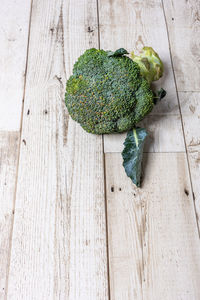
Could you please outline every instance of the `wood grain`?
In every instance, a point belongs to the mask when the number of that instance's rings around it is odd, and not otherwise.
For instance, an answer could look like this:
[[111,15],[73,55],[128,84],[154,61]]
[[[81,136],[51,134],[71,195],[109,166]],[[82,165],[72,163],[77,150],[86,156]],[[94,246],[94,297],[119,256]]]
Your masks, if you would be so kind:
[[183,120],[184,129],[185,133],[186,143],[190,151],[197,149],[197,151],[200,147],[200,134],[198,128],[199,130],[200,122],[200,93],[196,92],[179,92],[179,97],[181,109]]
[[200,227],[200,187],[199,183],[200,173],[200,135],[199,131],[200,125],[200,92],[179,92],[179,98],[180,102],[185,134],[186,142],[187,147],[192,181],[194,196],[195,205],[198,221],[199,229]]
[[149,153],[145,155],[144,164],[145,171],[142,189],[136,189],[123,170],[121,154],[117,153],[106,153],[107,194],[108,220],[109,253],[110,269],[111,299],[120,300],[136,300],[147,299],[156,300],[160,299],[167,300],[179,300],[200,299],[200,246],[194,211],[185,153]]
[[[106,300],[200,300],[200,248],[197,221],[200,229],[200,191],[199,186],[200,164],[200,140],[199,131],[200,121],[199,92],[200,88],[199,67],[199,2],[194,0],[181,1],[167,0],[122,1],[90,0],[33,0],[27,70],[26,66],[31,1],[15,0],[8,1],[2,0],[0,12],[0,195],[0,299],[25,300],[29,299]],[[145,126],[150,133],[145,152],[162,152],[145,154],[143,166],[144,179],[142,189],[137,189],[126,176],[122,164],[121,154],[108,152],[121,152],[124,135],[104,135],[105,164],[105,179],[102,136],[88,134],[70,119],[64,104],[65,82],[71,73],[74,62],[85,49],[99,46],[104,49],[115,49],[123,47],[130,51],[139,51],[144,45],[151,46],[158,52],[165,65],[165,75],[154,87],[164,87],[167,91],[167,96],[140,125]],[[104,182],[106,178],[106,187],[109,255],[107,259],[105,201]],[[181,114],[179,108],[170,56],[168,38],[170,42],[173,63],[179,95]],[[21,140],[19,131],[24,89],[25,97]],[[182,128],[183,124],[190,170],[187,163]],[[110,298],[108,287],[108,259],[110,276]],[[18,167],[18,156],[19,142],[21,148]],[[19,172],[17,186],[16,179],[17,167]],[[24,76],[27,71],[26,88]]]
[[200,2],[195,0],[180,1],[170,0],[163,0],[164,8],[168,29],[172,56],[177,85],[179,91],[200,91],[200,74],[199,70],[200,54],[200,45],[199,41],[200,31]]
[[199,232],[200,232],[200,188],[199,184],[200,172],[200,149],[196,150],[190,150],[188,153],[190,169],[192,182],[193,190],[193,194],[195,209]]
[[[111,300],[146,299],[156,300],[160,299],[169,300],[185,299],[199,299],[199,284],[200,266],[199,261],[200,251],[199,238],[193,201],[189,172],[185,153],[149,153],[145,155],[144,168],[144,179],[142,189],[136,189],[129,179],[125,175],[122,165],[122,158],[120,153],[106,153],[106,183],[107,201],[109,254],[110,272]],[[168,97],[160,103],[152,113],[144,122],[146,128],[152,129],[155,142],[152,147],[148,147],[147,151],[166,151],[175,152],[181,150],[185,151],[179,111],[169,49],[167,30],[161,1],[107,1],[101,0],[99,7],[100,31],[100,42],[101,48],[112,49],[123,47],[129,51],[135,48],[139,50],[143,45],[151,46],[159,53],[164,62],[165,68],[165,76],[156,86],[162,85],[168,91]],[[104,148],[106,152],[112,152],[113,148],[120,152],[121,136],[118,140],[112,136],[104,136]]]
[[8,270],[10,249],[11,243],[10,243],[14,212],[14,202],[16,177],[17,165],[18,151],[15,150],[18,149],[18,144],[19,132],[0,132],[0,199],[1,197],[0,206],[0,299],[4,299],[6,288],[7,274]]
[[76,124],[69,119],[64,103],[64,95],[66,79],[71,73],[73,63],[82,51],[89,47],[98,47],[98,37],[96,1],[77,0],[73,1],[62,1],[34,0],[31,25],[29,55],[22,135],[16,201],[15,220],[13,234],[11,258],[8,289],[8,299],[29,299],[108,300],[105,215],[104,186],[102,136],[88,135]]
[[[184,152],[185,148],[183,136],[181,133],[182,131],[181,120],[179,115],[170,115],[162,114],[164,115],[158,114],[160,115],[150,115],[146,117],[143,121],[138,124],[138,126],[146,128],[148,132],[148,136],[145,143],[144,152]],[[124,148],[123,144],[125,140],[127,133],[121,134],[114,134],[104,135],[104,149],[105,153],[110,152],[122,152],[123,148]]]
[[7,131],[18,131],[20,127],[22,104],[24,89],[24,80],[26,65],[27,51],[29,27],[29,23],[31,6],[31,0],[23,1],[25,0],[9,0],[11,1],[1,0],[0,9],[0,71],[0,131],[4,130]]
[[21,0],[11,1],[2,0],[0,4],[0,91],[0,200],[0,287],[0,299],[4,299],[6,292],[10,254],[11,238],[14,213],[15,191],[18,159],[19,139],[19,133],[21,118],[22,105],[24,90],[25,78],[24,78],[26,66],[29,28],[29,24],[31,5],[31,0],[25,1]]

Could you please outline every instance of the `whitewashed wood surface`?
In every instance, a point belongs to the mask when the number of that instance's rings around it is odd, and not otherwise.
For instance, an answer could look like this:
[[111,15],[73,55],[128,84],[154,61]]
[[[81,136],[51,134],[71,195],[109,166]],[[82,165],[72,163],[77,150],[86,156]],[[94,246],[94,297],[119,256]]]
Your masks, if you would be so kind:
[[[200,300],[200,244],[199,237],[200,215],[200,64],[200,45],[199,41],[200,25],[200,1],[190,0],[179,1],[171,0],[50,0],[2,0],[0,4],[0,300],[44,300],[48,299],[89,300]],[[86,133],[69,117],[64,102],[65,83],[72,72],[73,63],[84,50],[92,47],[112,50],[123,47],[129,51],[134,50],[139,51],[144,45],[151,46],[160,54],[165,66],[165,76],[155,85],[167,89],[167,96],[141,124],[149,131],[143,164],[144,176],[142,189],[136,188],[126,176],[122,166],[121,150],[125,134],[117,134],[98,136]]]

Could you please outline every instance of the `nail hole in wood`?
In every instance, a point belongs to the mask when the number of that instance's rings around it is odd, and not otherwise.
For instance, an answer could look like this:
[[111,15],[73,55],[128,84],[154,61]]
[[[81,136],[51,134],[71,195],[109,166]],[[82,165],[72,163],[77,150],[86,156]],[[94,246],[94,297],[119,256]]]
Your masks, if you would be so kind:
[[44,114],[47,114],[49,112],[46,110],[44,110]]
[[123,189],[119,188],[119,192],[120,191]]
[[88,32],[91,33],[95,30],[93,30],[91,29],[89,25],[88,28]]
[[174,21],[174,18],[172,16],[172,21]]
[[24,138],[22,141],[24,144],[25,146],[26,144],[26,140]]
[[187,197],[189,194],[189,192],[185,187],[184,192],[186,195]]
[[62,83],[62,77],[55,75],[55,79],[57,79],[61,85]]
[[111,186],[111,192],[114,192],[114,186]]
[[30,110],[28,108],[27,115],[31,114],[30,113]]

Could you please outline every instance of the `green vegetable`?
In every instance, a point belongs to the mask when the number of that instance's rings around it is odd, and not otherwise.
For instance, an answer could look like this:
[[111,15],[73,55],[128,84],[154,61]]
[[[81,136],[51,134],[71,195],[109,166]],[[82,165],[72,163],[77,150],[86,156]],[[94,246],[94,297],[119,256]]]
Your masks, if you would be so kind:
[[[163,65],[157,53],[150,47],[144,47],[139,56],[136,56],[132,51],[130,59],[127,55],[129,53],[123,48],[113,51],[98,50],[94,48],[86,50],[78,59],[78,61],[74,64],[73,73],[67,81],[65,99],[66,105],[73,120],[77,121],[88,133],[101,134],[116,132],[124,132],[132,129],[152,110],[154,106],[166,93],[163,89],[158,92],[153,92],[150,85],[152,81],[157,80],[163,75]],[[137,174],[130,176],[135,183],[139,185],[139,179],[140,173],[137,167]],[[139,151],[141,151],[142,147],[138,148],[135,159],[140,159]],[[140,162],[135,161],[135,166],[140,164]]]
[[121,48],[114,52],[108,51],[100,50],[94,49],[86,50],[84,54],[80,56],[73,69],[73,74],[67,82],[65,100],[70,116],[76,121],[87,131],[91,133],[99,134],[115,132],[123,132],[131,129],[149,113],[153,109],[154,103],[154,95],[150,86],[150,77],[155,77],[158,71],[157,64],[152,62],[155,56],[149,56],[150,51],[146,51],[147,55],[146,60],[150,59],[149,61],[148,82],[141,74],[145,73],[141,69],[141,62],[139,65],[139,58],[137,63],[128,57],[123,55],[128,53],[125,49]]
[[125,169],[125,171],[128,177],[130,177],[134,184],[139,187],[140,186],[141,170],[141,165],[143,153],[144,143],[147,136],[147,131],[143,128],[138,128],[138,127],[129,131],[125,140],[124,145],[124,149],[122,153],[123,161],[123,165]]
[[163,64],[158,55],[151,47],[143,47],[142,51],[141,51],[139,56],[137,56],[133,53],[135,52],[131,52],[131,56],[132,60],[136,62],[139,66],[140,67],[141,75],[150,83],[157,80],[161,77],[162,77],[164,68],[163,69]]

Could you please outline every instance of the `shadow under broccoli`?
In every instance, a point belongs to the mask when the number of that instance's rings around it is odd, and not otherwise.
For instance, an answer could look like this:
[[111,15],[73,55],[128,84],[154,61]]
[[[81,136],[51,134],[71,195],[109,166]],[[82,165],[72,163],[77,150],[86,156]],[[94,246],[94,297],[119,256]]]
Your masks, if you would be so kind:
[[74,65],[73,74],[67,82],[66,89],[65,100],[68,111],[73,120],[77,121],[87,132],[95,134],[106,134],[116,132],[122,132],[130,130],[124,143],[125,147],[122,153],[124,161],[123,165],[127,174],[138,187],[140,184],[141,168],[141,164],[144,140],[147,134],[145,129],[138,128],[134,128],[153,108],[157,101],[164,97],[166,93],[162,88],[156,95],[151,88],[151,82],[159,79],[163,73],[163,65],[157,53],[150,47],[144,47],[138,57],[132,51],[131,58],[125,55],[129,53],[125,49],[121,48],[114,52],[110,51],[98,50],[93,48],[85,51]]

